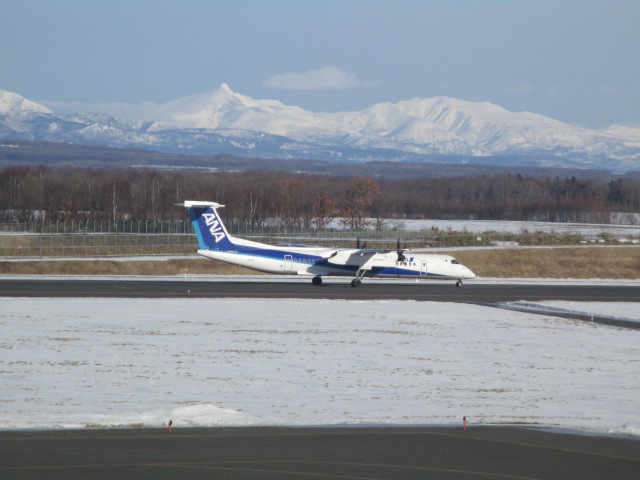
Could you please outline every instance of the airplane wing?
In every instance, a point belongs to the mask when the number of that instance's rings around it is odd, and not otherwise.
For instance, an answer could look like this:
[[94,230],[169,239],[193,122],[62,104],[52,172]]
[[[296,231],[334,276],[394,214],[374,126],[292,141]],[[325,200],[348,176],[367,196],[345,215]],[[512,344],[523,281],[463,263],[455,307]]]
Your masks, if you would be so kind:
[[345,250],[336,250],[333,254],[326,258],[326,262],[338,265],[345,265],[357,267],[358,270],[370,270],[376,266],[389,266],[394,265],[397,259],[397,255],[393,250],[365,249],[347,249]]

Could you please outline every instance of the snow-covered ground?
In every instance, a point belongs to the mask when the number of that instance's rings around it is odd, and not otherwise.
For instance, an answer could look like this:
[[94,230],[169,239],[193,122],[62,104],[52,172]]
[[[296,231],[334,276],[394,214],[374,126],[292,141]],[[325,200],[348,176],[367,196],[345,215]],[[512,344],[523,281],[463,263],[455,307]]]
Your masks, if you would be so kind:
[[[465,415],[472,424],[526,423],[596,432],[640,435],[640,331],[473,305],[435,302],[272,299],[216,299],[0,298],[0,409],[3,429],[141,425],[160,426],[172,419],[175,426],[318,425],[351,424],[459,424]],[[552,303],[546,306],[572,311],[597,312],[640,321],[638,304]]]
[[578,223],[536,222],[477,220],[389,220],[388,226],[397,226],[401,229],[413,231],[426,230],[434,228],[445,231],[464,231],[476,233],[492,232],[507,233],[538,232],[562,234],[579,234],[587,236],[597,236],[605,233],[617,236],[631,236],[636,237],[640,236],[640,225],[591,224]]

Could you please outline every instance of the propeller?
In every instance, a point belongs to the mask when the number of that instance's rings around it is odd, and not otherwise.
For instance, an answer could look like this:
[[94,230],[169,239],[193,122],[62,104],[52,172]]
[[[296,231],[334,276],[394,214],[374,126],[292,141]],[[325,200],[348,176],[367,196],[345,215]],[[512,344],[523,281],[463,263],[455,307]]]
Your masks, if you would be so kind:
[[403,253],[404,253],[404,249],[401,246],[400,242],[400,238],[397,239],[397,244],[396,248],[398,256],[398,262],[403,262],[406,258]]
[[356,243],[356,248],[358,249],[362,249],[366,248],[367,243],[366,241],[361,244],[360,238],[358,237],[357,236]]

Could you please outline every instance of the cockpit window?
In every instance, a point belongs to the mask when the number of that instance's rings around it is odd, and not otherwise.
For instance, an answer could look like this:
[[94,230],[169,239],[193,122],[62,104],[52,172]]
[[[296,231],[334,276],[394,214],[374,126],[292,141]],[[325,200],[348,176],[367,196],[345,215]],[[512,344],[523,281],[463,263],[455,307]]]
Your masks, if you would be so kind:
[[451,262],[451,264],[460,264],[460,262],[458,260],[454,259],[452,259]]

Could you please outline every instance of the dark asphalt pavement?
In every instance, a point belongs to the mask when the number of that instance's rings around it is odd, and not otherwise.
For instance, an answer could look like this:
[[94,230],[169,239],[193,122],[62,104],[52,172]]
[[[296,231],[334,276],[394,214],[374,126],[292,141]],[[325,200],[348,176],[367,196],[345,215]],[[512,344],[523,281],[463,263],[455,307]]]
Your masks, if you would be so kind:
[[436,428],[404,427],[372,428],[245,428],[181,429],[177,426],[170,435],[165,429],[16,432],[0,433],[0,479],[176,479],[292,479],[315,478],[338,479],[557,479],[570,480],[637,479],[640,471],[640,440],[552,433],[533,429],[505,427]]
[[499,285],[468,282],[461,288],[454,287],[454,283],[405,283],[389,281],[364,281],[360,288],[352,288],[347,280],[337,279],[330,283],[326,282],[321,286],[312,286],[309,278],[302,278],[298,281],[261,281],[259,277],[249,277],[243,280],[218,280],[206,281],[153,279],[149,280],[88,279],[40,279],[33,277],[29,279],[0,278],[0,296],[95,297],[187,297],[284,298],[352,299],[356,300],[385,299],[490,303],[526,300],[551,300],[640,302],[640,286],[595,285],[511,284]]

